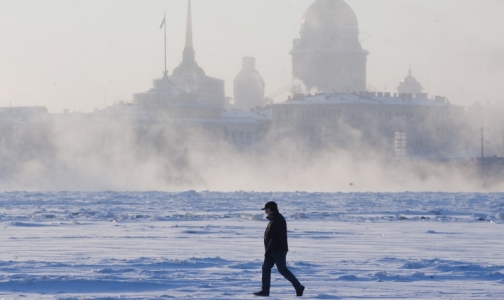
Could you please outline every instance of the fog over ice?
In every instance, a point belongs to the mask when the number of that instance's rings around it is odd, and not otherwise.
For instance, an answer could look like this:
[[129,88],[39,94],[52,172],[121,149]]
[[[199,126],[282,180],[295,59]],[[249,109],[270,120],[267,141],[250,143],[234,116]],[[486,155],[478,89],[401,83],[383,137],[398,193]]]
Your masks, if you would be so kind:
[[[157,144],[138,143],[135,125],[109,121],[82,128],[78,124],[49,126],[47,133],[47,148],[16,151],[25,137],[13,136],[14,143],[2,150],[1,189],[62,190],[151,189],[274,190],[366,191],[432,190],[455,191],[492,190],[501,188],[499,184],[480,177],[471,167],[449,167],[435,163],[415,162],[405,165],[358,148],[348,152],[334,149],[313,149],[292,139],[276,140],[272,137],[250,150],[239,150],[225,143],[217,143],[200,132],[185,135],[186,140],[174,139],[175,132],[149,128],[146,136],[159,137]],[[108,106],[119,100],[130,101],[133,93],[148,90],[151,79],[159,77],[163,64],[163,31],[158,27],[166,10],[168,34],[168,71],[179,64],[184,43],[186,2],[151,1],[147,4],[133,1],[88,1],[86,5],[61,1],[0,1],[0,33],[9,47],[0,48],[0,106],[46,106],[50,112],[60,112],[64,109],[88,111]],[[483,1],[475,8],[473,1],[410,1],[390,0],[367,2],[347,0],[358,17],[363,47],[368,50],[368,83],[382,91],[393,91],[410,66],[429,94],[447,96],[453,104],[471,105],[474,101],[499,103],[504,93],[498,81],[504,72],[503,43],[498,31],[503,25],[499,13],[504,6],[500,1]],[[299,21],[312,0],[286,1],[203,1],[193,0],[193,30],[196,59],[208,74],[226,80],[226,95],[231,96],[233,78],[240,70],[242,56],[256,56],[257,68],[266,81],[266,95],[291,81],[290,51],[293,39],[298,37]],[[286,94],[274,100],[282,103]]]
[[9,143],[2,140],[0,183],[0,190],[157,190],[174,191],[190,189],[228,191],[242,190],[255,191],[340,191],[351,192],[376,191],[489,191],[502,189],[502,182],[488,174],[482,175],[473,164],[443,163],[421,160],[404,160],[378,154],[371,149],[360,148],[358,143],[351,151],[330,147],[314,147],[304,140],[270,134],[253,146],[243,149],[209,134],[207,130],[172,128],[157,124],[147,126],[110,119],[94,122],[80,123],[77,119],[73,122],[61,124],[50,124],[45,130],[41,130],[36,145],[24,136],[13,136]]

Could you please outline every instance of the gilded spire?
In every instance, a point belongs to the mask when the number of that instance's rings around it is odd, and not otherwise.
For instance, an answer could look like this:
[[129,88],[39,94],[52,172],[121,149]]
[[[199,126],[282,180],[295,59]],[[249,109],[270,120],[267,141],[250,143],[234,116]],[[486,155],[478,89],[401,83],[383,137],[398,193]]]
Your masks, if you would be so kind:
[[186,64],[190,64],[195,63],[195,52],[193,47],[192,26],[191,2],[191,1],[192,0],[188,0],[187,20],[186,35],[186,42],[185,47],[183,53],[183,63]]
[[187,16],[186,35],[186,42],[185,47],[188,48],[193,48],[192,28],[192,23],[191,4],[191,0],[189,0],[188,3]]

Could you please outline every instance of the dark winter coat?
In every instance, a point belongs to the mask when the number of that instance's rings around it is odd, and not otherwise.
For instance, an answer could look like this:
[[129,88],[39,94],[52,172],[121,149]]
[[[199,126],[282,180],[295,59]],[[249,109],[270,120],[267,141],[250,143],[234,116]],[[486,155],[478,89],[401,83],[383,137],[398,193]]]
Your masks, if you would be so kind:
[[284,217],[278,212],[274,212],[272,215],[267,217],[270,221],[265,231],[264,236],[264,240],[265,250],[267,254],[273,251],[288,251],[287,232],[287,225]]

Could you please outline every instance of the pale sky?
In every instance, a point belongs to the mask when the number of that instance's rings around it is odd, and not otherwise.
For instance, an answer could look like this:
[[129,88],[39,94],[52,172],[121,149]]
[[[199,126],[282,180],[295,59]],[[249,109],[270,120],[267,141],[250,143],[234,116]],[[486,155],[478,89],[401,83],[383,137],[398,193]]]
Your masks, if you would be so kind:
[[[119,101],[131,101],[132,94],[148,90],[152,85],[152,79],[160,77],[164,66],[164,31],[159,28],[165,10],[167,19],[168,49],[167,67],[170,74],[181,62],[184,43],[187,0],[0,0],[0,106],[46,106],[51,113],[65,110],[86,112],[112,105]],[[452,103],[469,106],[476,102],[504,103],[504,0],[346,0],[358,16],[361,44],[369,52],[367,68],[367,83],[381,91],[395,92],[399,82],[407,75],[409,66],[428,94],[446,96]],[[240,70],[242,56],[255,56],[257,69],[265,80],[267,96],[291,81],[291,58],[292,40],[299,37],[300,22],[305,11],[315,0],[192,0],[194,46],[198,63],[209,76],[225,79],[227,97],[232,97],[233,81]],[[281,95],[275,102],[283,102],[287,96]]]

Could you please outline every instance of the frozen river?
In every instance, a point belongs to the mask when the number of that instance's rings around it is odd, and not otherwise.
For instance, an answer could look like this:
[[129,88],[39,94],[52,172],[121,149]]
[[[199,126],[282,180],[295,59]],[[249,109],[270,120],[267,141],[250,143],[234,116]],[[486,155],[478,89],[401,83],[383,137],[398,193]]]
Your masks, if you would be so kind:
[[[8,192],[0,194],[0,242],[2,246],[0,257],[0,299],[254,299],[251,293],[259,290],[263,252],[263,233],[267,222],[261,209],[266,201],[275,200],[288,223],[289,245],[288,264],[293,272],[306,287],[304,298],[314,299],[411,298],[438,299],[504,299],[504,241],[503,237],[504,211],[504,193],[271,193],[233,192],[229,193],[188,191],[180,193],[148,192],[112,192],[90,193],[68,192],[40,193]],[[273,269],[271,299],[293,299],[295,289]]]

